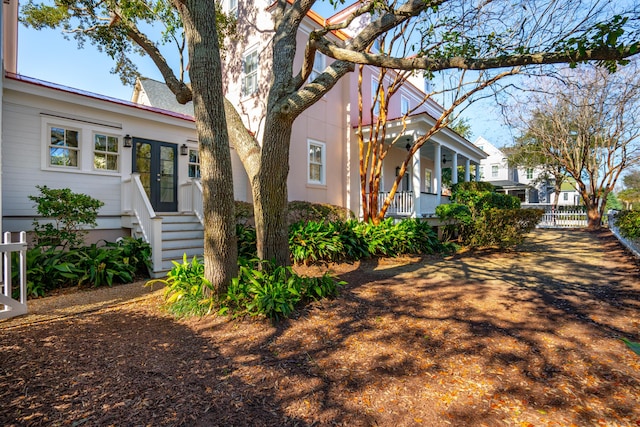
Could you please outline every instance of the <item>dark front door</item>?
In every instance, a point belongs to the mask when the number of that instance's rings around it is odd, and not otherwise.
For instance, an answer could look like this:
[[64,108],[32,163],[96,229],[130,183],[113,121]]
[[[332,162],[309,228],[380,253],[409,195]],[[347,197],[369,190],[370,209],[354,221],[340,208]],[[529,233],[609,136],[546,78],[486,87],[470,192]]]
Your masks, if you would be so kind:
[[132,170],[139,173],[141,181],[152,206],[156,212],[173,212],[177,211],[177,145],[168,143],[137,138],[133,138],[133,163]]

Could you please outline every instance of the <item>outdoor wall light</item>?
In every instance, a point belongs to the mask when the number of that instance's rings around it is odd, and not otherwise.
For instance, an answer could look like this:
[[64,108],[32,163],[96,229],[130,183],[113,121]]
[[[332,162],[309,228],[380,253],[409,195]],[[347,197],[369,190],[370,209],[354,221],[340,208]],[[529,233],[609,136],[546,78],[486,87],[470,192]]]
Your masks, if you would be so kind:
[[180,154],[184,156],[188,155],[188,150],[189,152],[188,146],[186,144],[182,144],[180,148]]
[[123,138],[123,146],[129,148],[133,147],[132,146],[132,137],[128,134],[126,134]]
[[407,143],[405,147],[407,151],[410,151],[412,147],[412,144],[411,143]]
[[400,168],[401,170],[400,166],[399,166],[395,168],[395,175],[398,176],[400,175]]

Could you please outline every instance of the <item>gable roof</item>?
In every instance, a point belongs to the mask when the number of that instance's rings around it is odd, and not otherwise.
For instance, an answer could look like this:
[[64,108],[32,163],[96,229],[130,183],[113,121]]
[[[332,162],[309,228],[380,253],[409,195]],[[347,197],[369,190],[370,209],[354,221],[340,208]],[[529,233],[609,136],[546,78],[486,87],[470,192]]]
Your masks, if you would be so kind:
[[141,105],[145,105],[170,111],[193,117],[194,116],[193,103],[181,104],[177,102],[175,94],[169,89],[165,83],[145,77],[139,77],[136,82],[131,102]]

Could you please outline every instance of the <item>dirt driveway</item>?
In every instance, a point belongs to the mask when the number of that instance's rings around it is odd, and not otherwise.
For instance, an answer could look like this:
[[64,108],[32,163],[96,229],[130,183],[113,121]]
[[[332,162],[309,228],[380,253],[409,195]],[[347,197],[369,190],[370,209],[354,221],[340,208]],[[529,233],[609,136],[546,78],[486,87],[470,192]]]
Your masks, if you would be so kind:
[[317,425],[380,426],[640,426],[640,357],[628,350],[619,337],[640,341],[640,277],[637,263],[626,254],[608,232],[538,231],[516,252],[463,254],[447,258],[407,258],[332,267],[349,284],[338,299],[306,308],[298,317],[274,326],[266,322],[212,317],[178,322],[159,309],[160,292],[143,295],[139,285],[111,289],[85,307],[63,303],[73,296],[33,304],[33,308],[49,304],[48,312],[0,323],[0,425],[139,426],[302,426]]

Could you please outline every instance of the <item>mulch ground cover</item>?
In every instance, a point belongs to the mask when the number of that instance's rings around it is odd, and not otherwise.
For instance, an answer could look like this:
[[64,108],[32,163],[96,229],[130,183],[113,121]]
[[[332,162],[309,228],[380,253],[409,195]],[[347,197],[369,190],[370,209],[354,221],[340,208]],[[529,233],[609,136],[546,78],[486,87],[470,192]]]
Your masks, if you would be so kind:
[[[274,324],[267,321],[209,316],[201,319],[175,320],[161,308],[161,294],[46,320],[0,322],[0,425],[14,426],[420,426],[640,426],[640,358],[620,341],[621,336],[640,342],[640,276],[637,264],[608,232],[536,230],[526,244],[512,252],[468,252],[449,257],[406,257],[327,266],[348,283],[338,298],[304,307],[291,319]],[[317,273],[326,267],[308,267],[303,272]]]

